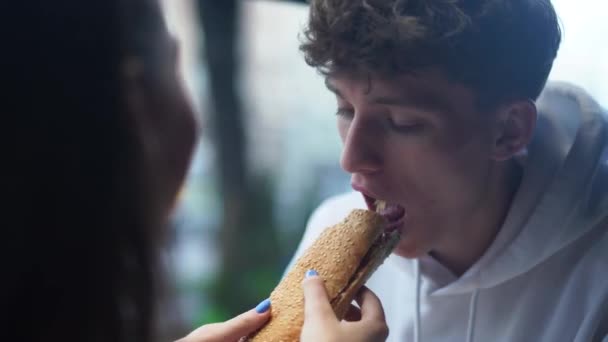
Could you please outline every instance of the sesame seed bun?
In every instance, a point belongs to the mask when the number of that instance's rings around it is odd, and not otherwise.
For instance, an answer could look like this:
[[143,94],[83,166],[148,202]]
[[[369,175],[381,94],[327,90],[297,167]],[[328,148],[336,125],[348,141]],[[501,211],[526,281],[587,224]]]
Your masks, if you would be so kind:
[[267,325],[250,338],[252,342],[284,342],[299,341],[300,334],[304,319],[304,301],[301,283],[306,272],[311,269],[316,270],[324,281],[330,302],[338,319],[342,320],[357,292],[392,251],[399,238],[397,232],[385,233],[386,222],[383,217],[372,211],[356,209],[352,211],[343,221],[334,226],[327,228],[297,261],[293,267],[270,295],[272,317]]

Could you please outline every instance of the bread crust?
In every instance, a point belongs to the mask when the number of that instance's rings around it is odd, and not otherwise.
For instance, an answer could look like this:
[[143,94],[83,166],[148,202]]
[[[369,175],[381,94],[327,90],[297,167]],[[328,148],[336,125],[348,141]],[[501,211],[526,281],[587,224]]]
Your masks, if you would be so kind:
[[[249,340],[255,342],[290,342],[299,340],[304,318],[304,300],[301,285],[305,272],[311,269],[316,270],[324,281],[328,296],[339,319],[342,319],[356,293],[371,274],[390,252],[382,256],[379,262],[374,261],[370,264],[378,263],[366,274],[355,274],[362,260],[366,255],[375,241],[380,237],[384,230],[386,222],[383,217],[372,211],[357,209],[351,212],[343,221],[325,230],[297,261],[292,268],[271,294],[270,298],[272,303],[271,311],[272,315],[270,322]],[[356,282],[349,286],[349,279]],[[348,291],[341,293],[348,285]]]

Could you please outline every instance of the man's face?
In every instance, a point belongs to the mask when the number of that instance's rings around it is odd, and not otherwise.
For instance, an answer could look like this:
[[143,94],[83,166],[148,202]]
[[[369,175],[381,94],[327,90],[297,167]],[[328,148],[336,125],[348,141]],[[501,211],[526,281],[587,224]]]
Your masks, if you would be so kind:
[[363,194],[370,208],[374,209],[374,200],[381,199],[389,203],[389,220],[394,227],[402,231],[402,239],[395,252],[404,257],[418,257],[448,243],[466,221],[487,205],[485,195],[493,162],[491,157],[493,142],[491,129],[493,114],[481,113],[475,104],[474,93],[463,86],[449,82],[438,72],[429,71],[388,79],[351,77],[344,75],[331,76],[327,81],[328,87],[336,94],[338,105],[338,127],[344,146],[341,161],[342,168],[352,174],[352,187]]

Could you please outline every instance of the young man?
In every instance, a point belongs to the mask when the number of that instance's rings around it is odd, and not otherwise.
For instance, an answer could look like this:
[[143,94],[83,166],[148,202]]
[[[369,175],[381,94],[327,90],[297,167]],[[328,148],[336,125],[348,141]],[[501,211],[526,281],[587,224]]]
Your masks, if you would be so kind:
[[296,257],[313,241],[322,229],[341,220],[351,209],[364,207],[375,209],[374,201],[381,198],[390,204],[383,214],[403,234],[398,247],[367,284],[383,302],[390,331],[388,341],[608,341],[608,169],[605,152],[608,140],[608,126],[601,108],[580,89],[564,84],[549,85],[539,100],[561,40],[557,16],[549,0],[408,0],[312,0],[309,24],[302,47],[307,63],[324,73],[328,89],[336,94],[338,129],[344,144],[340,165],[351,174],[354,192],[326,200],[312,215]]

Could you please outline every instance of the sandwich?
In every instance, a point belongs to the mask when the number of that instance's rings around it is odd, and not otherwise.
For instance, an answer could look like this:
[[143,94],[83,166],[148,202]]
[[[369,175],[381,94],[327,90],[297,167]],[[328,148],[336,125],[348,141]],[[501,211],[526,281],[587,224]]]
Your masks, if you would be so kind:
[[[267,325],[250,337],[248,341],[257,342],[270,342],[275,341],[290,342],[299,340],[304,318],[304,301],[301,283],[307,270],[314,269],[324,281],[328,296],[336,316],[339,320],[343,319],[358,291],[390,254],[400,239],[398,230],[389,228],[384,217],[374,211],[357,209],[351,212],[343,221],[334,226],[325,229],[315,242],[307,249],[271,294],[272,316]],[[383,210],[384,203],[379,201],[376,206],[377,211]]]

